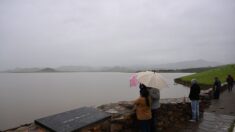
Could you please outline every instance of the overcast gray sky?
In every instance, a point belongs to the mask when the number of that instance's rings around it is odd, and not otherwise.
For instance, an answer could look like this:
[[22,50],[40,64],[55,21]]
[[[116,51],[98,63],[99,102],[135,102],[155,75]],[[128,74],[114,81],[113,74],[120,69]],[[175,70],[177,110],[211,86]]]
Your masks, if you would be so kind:
[[215,61],[225,63],[235,63],[235,0],[0,0],[0,69],[8,69],[18,67],[40,67],[49,66],[54,67],[68,65],[84,65],[97,66],[132,65],[144,63],[147,64],[158,64],[188,60],[203,59],[210,61]]

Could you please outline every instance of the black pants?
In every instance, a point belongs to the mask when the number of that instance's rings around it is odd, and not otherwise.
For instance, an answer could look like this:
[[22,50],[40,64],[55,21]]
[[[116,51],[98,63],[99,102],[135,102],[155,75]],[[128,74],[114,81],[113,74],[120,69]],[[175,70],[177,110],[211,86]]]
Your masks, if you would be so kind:
[[214,99],[219,99],[220,93],[220,92],[221,91],[217,90],[215,91],[214,92]]
[[141,132],[151,132],[150,124],[150,120],[139,120],[139,123]]
[[231,90],[232,92],[233,84],[228,84],[228,89],[229,93]]
[[152,111],[151,125],[151,132],[156,132],[157,118],[157,109],[152,109],[151,113]]

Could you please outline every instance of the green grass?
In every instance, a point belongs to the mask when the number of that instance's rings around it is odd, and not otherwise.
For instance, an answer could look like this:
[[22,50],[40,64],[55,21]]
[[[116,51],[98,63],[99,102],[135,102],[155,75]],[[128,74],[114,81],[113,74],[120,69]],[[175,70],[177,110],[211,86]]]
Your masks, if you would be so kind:
[[218,77],[221,81],[222,83],[226,81],[227,75],[230,74],[234,77],[235,77],[235,66],[234,64],[230,64],[230,65],[221,66],[214,69],[213,69],[206,71],[193,74],[188,76],[183,76],[185,77],[179,78],[183,81],[190,82],[193,78],[197,80],[199,84],[212,85],[214,80],[214,77]]

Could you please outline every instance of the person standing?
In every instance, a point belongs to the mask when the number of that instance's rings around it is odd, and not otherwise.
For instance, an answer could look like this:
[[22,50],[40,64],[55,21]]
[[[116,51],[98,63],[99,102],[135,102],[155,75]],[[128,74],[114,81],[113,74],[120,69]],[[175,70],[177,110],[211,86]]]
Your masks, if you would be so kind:
[[151,124],[151,132],[156,132],[157,118],[157,111],[159,107],[160,109],[160,101],[159,103],[160,97],[160,91],[158,89],[154,88],[149,88],[148,86],[149,95],[151,99],[151,111],[152,115]]
[[232,76],[230,75],[229,74],[226,80],[228,88],[228,92],[231,92],[234,84],[234,80]]
[[144,88],[140,90],[140,97],[134,102],[136,110],[137,120],[139,121],[140,125],[141,132],[150,132],[150,121],[152,117],[151,112],[150,102],[148,90]]
[[195,121],[199,120],[199,100],[200,90],[200,86],[198,84],[196,79],[192,79],[191,82],[191,86],[190,90],[189,97],[191,101],[192,117],[193,118],[189,121],[193,122],[197,122]]
[[215,77],[214,80],[213,88],[214,94],[214,99],[219,99],[220,95],[221,83],[221,82],[218,77]]

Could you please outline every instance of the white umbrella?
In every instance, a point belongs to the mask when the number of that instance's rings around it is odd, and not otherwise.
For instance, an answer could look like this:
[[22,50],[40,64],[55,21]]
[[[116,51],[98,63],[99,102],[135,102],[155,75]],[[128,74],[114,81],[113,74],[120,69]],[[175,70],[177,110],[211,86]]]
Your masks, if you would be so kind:
[[141,83],[148,87],[156,88],[158,89],[162,89],[168,87],[166,82],[165,82],[163,78],[159,73],[148,71],[144,72],[141,72],[137,73],[137,80]]

